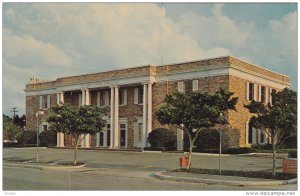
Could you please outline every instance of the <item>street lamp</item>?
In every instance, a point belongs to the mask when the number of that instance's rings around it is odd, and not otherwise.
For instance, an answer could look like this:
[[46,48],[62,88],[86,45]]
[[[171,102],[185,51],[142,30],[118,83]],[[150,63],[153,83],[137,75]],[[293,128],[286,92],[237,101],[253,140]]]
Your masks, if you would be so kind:
[[44,111],[39,111],[36,113],[37,123],[37,139],[36,154],[36,162],[39,162],[38,150],[39,144],[39,116],[43,115],[44,113]]
[[[221,176],[221,160],[222,146],[222,131],[220,128],[219,133],[219,173]],[[219,118],[222,120],[223,120],[223,114],[221,111]]]

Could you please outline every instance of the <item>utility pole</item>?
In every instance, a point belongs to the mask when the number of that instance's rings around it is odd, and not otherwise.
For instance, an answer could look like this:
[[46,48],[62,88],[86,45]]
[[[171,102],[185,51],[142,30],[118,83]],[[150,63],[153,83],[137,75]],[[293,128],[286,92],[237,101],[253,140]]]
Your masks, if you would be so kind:
[[12,108],[14,110],[10,111],[13,112],[13,118],[14,120],[17,112],[18,112],[16,107]]

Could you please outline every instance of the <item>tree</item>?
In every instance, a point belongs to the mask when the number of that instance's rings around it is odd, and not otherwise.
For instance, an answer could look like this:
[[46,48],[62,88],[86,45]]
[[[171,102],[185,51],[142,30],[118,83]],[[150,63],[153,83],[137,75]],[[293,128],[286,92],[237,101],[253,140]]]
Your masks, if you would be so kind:
[[21,133],[21,128],[15,124],[13,123],[13,119],[12,119],[8,116],[3,114],[3,129],[4,135],[3,133],[4,140],[6,140],[13,141],[17,139],[17,135]]
[[297,129],[297,95],[295,91],[286,88],[281,91],[277,92],[273,91],[271,94],[272,99],[271,103],[265,104],[261,102],[251,101],[251,103],[245,106],[249,111],[255,115],[251,117],[250,122],[256,128],[266,132],[271,140],[272,149],[273,153],[273,161],[272,168],[273,176],[277,175],[276,174],[276,149],[282,145],[287,138],[291,137],[296,135]]
[[173,125],[177,128],[183,130],[183,132],[187,134],[189,141],[189,157],[187,169],[189,169],[192,161],[192,152],[195,141],[202,130],[210,128],[214,126],[218,123],[223,124],[227,122],[227,119],[220,116],[230,109],[235,110],[235,106],[237,102],[238,98],[231,98],[233,93],[221,88],[220,90],[214,93],[210,92],[202,92],[198,91],[185,94],[179,92],[175,92],[174,94],[166,96],[163,103],[156,114],[159,122],[163,125]]
[[[52,113],[50,115],[47,120],[50,124],[50,129],[56,132],[62,132],[67,134],[71,136],[75,141],[74,161],[73,164],[76,165],[77,163],[77,151],[79,143],[85,138],[87,134],[94,134],[101,131],[105,124],[105,120],[102,119],[105,113],[104,109],[94,106],[81,106],[79,107],[66,104],[67,105],[56,106],[51,109]],[[81,139],[80,136],[83,134],[84,135]]]
[[26,116],[24,115],[23,114],[20,118],[17,114],[13,120],[14,124],[18,126],[19,126],[23,131],[26,124]]

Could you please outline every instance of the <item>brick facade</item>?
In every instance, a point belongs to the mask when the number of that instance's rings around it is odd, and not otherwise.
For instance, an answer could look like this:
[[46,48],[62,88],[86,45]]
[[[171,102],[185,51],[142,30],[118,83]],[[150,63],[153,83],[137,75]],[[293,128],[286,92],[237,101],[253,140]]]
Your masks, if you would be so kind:
[[[111,100],[111,87],[118,85],[118,93],[125,88],[127,93],[127,104],[118,106],[119,113],[118,117],[122,122],[126,122],[126,138],[127,148],[134,148],[138,133],[135,127],[142,119],[148,119],[148,112],[150,106],[152,109],[152,130],[156,128],[163,127],[159,123],[154,114],[157,111],[165,96],[174,92],[178,89],[178,82],[183,82],[187,91],[192,91],[192,80],[198,80],[198,89],[201,91],[216,91],[221,87],[226,88],[235,93],[239,100],[236,106],[237,111],[229,111],[227,115],[230,127],[235,128],[239,130],[239,143],[231,146],[250,146],[247,142],[247,137],[251,139],[248,133],[247,126],[247,122],[251,116],[244,105],[251,102],[247,99],[247,85],[252,82],[256,86],[254,95],[257,100],[260,94],[258,86],[262,86],[267,89],[266,94],[268,94],[270,89],[274,89],[279,90],[289,86],[289,81],[288,77],[259,67],[240,60],[233,57],[227,56],[225,57],[215,58],[192,62],[160,66],[151,65],[139,67],[98,73],[60,78],[54,81],[40,82],[36,80],[26,85],[26,104],[27,128],[34,130],[37,124],[35,114],[40,108],[40,96],[43,96],[44,104],[50,99],[50,108],[57,104],[58,93],[64,92],[64,103],[69,103],[73,105],[80,105],[80,97],[83,92],[83,89],[88,90],[91,105],[96,105],[100,103],[99,98],[99,91],[102,97],[107,92]],[[146,109],[144,112],[143,104],[135,104],[136,88],[142,88],[145,83],[147,88],[151,88],[152,96],[152,102],[146,102]],[[99,136],[94,135],[89,138],[89,146],[94,147],[99,143]],[[75,143],[67,134],[64,138],[64,146],[71,146]],[[48,107],[42,109],[46,112],[41,118],[41,123],[45,121],[49,111]],[[110,110],[111,108],[109,99],[108,110],[107,120],[109,124],[111,116]],[[150,125],[146,125],[142,131],[148,131]],[[259,141],[258,132],[253,137],[258,137],[254,140]],[[176,131],[174,127],[168,127],[173,130]],[[148,84],[152,83],[152,88]],[[46,98],[49,94],[51,98]],[[111,134],[115,131],[111,129]]]

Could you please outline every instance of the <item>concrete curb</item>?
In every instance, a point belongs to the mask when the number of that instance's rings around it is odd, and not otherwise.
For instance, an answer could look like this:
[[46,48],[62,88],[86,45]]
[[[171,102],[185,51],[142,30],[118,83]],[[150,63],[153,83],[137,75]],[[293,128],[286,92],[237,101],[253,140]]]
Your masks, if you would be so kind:
[[75,166],[66,166],[58,165],[52,166],[44,165],[46,166],[37,165],[19,164],[3,163],[3,166],[14,167],[25,168],[29,168],[43,170],[69,170],[78,169],[86,166],[86,164]]
[[[154,177],[155,177],[161,180],[175,181],[188,182],[200,183],[215,184],[231,185],[238,186],[273,186],[291,184],[295,184],[297,183],[297,179],[285,180],[270,180],[266,181],[260,180],[259,179],[256,181],[245,181],[229,180],[209,179],[201,178],[185,177],[181,177],[166,175],[165,175],[162,173],[166,171],[162,171],[154,173]],[[212,176],[214,175],[209,175]]]

